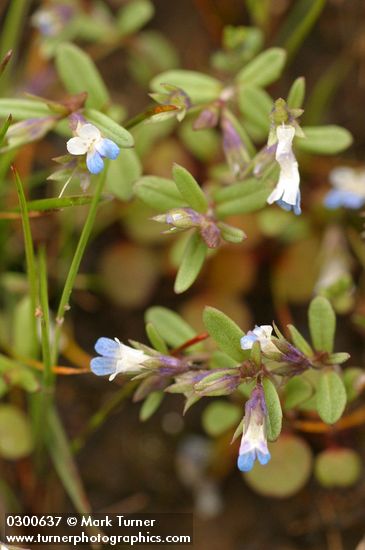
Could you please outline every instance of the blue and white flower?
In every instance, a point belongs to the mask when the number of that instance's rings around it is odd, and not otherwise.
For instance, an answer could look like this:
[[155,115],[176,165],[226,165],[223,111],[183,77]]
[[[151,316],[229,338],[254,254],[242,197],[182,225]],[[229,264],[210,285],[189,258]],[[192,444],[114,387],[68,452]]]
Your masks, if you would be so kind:
[[263,352],[271,352],[278,351],[276,347],[272,341],[271,342],[271,337],[273,329],[271,325],[266,325],[258,326],[256,325],[253,331],[248,331],[246,335],[242,337],[240,342],[242,349],[247,350],[252,349],[253,344],[257,341],[260,343],[260,347]]
[[239,451],[239,455],[237,463],[239,470],[243,472],[247,472],[251,470],[256,459],[264,466],[269,462],[271,456],[267,446],[266,430],[267,416],[267,410],[263,388],[260,384],[252,392],[250,399],[246,402],[245,409],[245,414],[243,422],[244,428]]
[[78,122],[75,131],[75,136],[67,141],[67,149],[70,154],[75,155],[86,155],[86,164],[90,173],[97,174],[103,170],[104,166],[103,158],[108,158],[114,160],[118,157],[120,150],[118,146],[110,139],[102,137],[102,135],[98,128],[89,123]]
[[134,375],[138,374],[144,370],[144,362],[151,358],[142,351],[123,344],[117,338],[113,339],[102,337],[97,340],[95,346],[95,350],[101,356],[92,359],[90,364],[92,372],[99,376],[109,375],[109,380],[113,380],[118,374],[130,374]]
[[365,204],[365,170],[356,170],[350,167],[337,167],[331,171],[329,178],[333,188],[326,196],[324,203],[326,207],[332,209],[342,207],[353,209],[357,209],[361,207]]
[[296,215],[301,214],[301,209],[300,202],[301,198],[299,184],[300,186],[300,178],[298,164],[292,149],[292,143],[297,129],[291,125],[284,124],[277,127],[276,132],[277,140],[277,145],[275,157],[280,167],[280,171],[279,180],[275,188],[267,200],[268,204],[276,203],[285,210],[293,210]]

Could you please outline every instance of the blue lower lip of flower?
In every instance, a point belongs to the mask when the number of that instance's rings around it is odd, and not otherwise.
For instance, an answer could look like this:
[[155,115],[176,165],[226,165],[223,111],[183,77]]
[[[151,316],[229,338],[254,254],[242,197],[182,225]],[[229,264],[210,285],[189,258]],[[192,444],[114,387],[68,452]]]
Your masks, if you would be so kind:
[[270,453],[268,452],[264,452],[257,450],[257,458],[261,465],[265,465],[270,461],[271,457]]
[[113,374],[116,370],[116,364],[117,364],[116,360],[110,357],[96,357],[91,360],[90,365],[91,371],[98,376],[104,376]]
[[104,163],[102,158],[99,153],[95,151],[93,154],[87,154],[86,161],[87,167],[90,173],[94,174],[98,174],[102,171],[104,167]]
[[295,205],[290,204],[285,201],[281,199],[280,198],[277,202],[278,206],[287,211],[289,211],[293,210],[293,211],[296,215],[300,215],[301,213],[300,198],[300,194],[299,197],[297,200]]
[[255,460],[255,450],[254,452],[253,450],[241,455],[239,455],[237,463],[238,469],[243,472],[247,472],[251,470],[253,467]]

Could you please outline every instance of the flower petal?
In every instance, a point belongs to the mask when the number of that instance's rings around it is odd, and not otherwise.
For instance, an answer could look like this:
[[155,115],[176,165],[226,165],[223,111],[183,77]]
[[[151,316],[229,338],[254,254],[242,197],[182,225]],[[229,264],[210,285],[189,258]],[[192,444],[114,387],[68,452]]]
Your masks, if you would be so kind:
[[95,344],[95,351],[99,354],[106,357],[116,358],[120,358],[120,343],[110,338],[102,337],[97,340]]
[[106,138],[103,138],[95,144],[95,147],[99,154],[110,159],[114,160],[118,157],[120,150],[118,146],[111,140]]
[[240,454],[238,458],[237,465],[239,470],[243,472],[247,472],[251,470],[253,467],[255,459],[255,452],[256,451],[252,450],[244,454]]
[[116,360],[110,357],[96,357],[91,360],[90,365],[91,371],[95,374],[99,376],[112,375],[116,372]]
[[86,162],[88,170],[93,174],[97,174],[101,172],[104,168],[104,164],[103,160],[101,156],[98,152],[94,150],[95,151],[90,151],[87,153]]
[[76,130],[77,135],[84,139],[89,141],[94,140],[100,140],[101,136],[101,134],[98,128],[97,128],[93,125],[89,123],[84,124],[80,123],[79,123]]
[[86,153],[88,151],[89,145],[87,142],[79,137],[73,137],[67,141],[66,146],[69,153],[73,155],[82,155]]
[[242,337],[240,341],[241,347],[243,350],[247,350],[251,349],[254,343],[258,340],[258,336],[252,331],[249,331],[246,335]]
[[270,461],[271,457],[270,453],[267,449],[267,452],[263,452],[263,451],[257,449],[256,454],[257,454],[257,458],[261,465],[265,465]]

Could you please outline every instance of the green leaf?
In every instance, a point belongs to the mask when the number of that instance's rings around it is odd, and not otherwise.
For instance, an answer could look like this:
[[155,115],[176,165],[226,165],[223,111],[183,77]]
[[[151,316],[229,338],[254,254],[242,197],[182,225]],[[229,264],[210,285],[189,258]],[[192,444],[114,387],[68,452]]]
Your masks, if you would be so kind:
[[257,368],[261,368],[262,359],[261,358],[261,348],[260,344],[257,340],[256,342],[254,342],[251,349],[250,358],[255,364]]
[[40,118],[51,115],[52,113],[48,106],[44,102],[28,99],[0,98],[0,118],[7,118],[11,113],[13,120],[23,120],[33,118]]
[[19,409],[12,405],[6,404],[2,404],[0,407],[0,456],[9,460],[15,460],[23,458],[31,453],[34,445],[31,426],[28,419],[22,410]]
[[183,206],[186,206],[186,202],[177,188],[174,181],[169,179],[156,176],[144,176],[137,181],[134,187],[135,194],[146,204],[159,211],[164,211]]
[[262,209],[266,204],[267,199],[271,192],[271,189],[268,184],[255,180],[247,180],[247,182],[234,184],[216,194],[217,204],[215,211],[219,218],[224,218],[231,215],[248,213]]
[[347,397],[345,387],[342,380],[336,372],[332,371],[329,371],[321,373],[318,384],[316,397],[317,401],[317,410],[319,415],[323,421],[329,424],[334,424],[341,417],[346,405]]
[[293,83],[289,91],[287,102],[287,106],[291,109],[297,109],[302,107],[304,101],[305,93],[305,77],[298,77]]
[[246,85],[260,87],[264,87],[278,79],[280,76],[284,66],[286,58],[286,51],[280,48],[270,48],[261,53],[244,67],[238,74],[235,81],[240,85]]
[[143,422],[147,420],[156,412],[160,405],[164,397],[164,392],[160,391],[156,391],[151,393],[150,393],[144,401],[141,407],[140,412],[139,419]]
[[240,110],[244,117],[244,123],[249,132],[254,138],[258,140],[267,138],[270,127],[270,120],[269,116],[273,106],[273,102],[272,99],[267,92],[259,88],[251,87],[243,87],[239,92],[238,101]]
[[302,438],[292,435],[282,435],[276,443],[269,445],[269,449],[271,454],[271,459],[268,464],[263,467],[256,461],[253,469],[249,472],[244,474],[244,478],[251,488],[258,493],[267,497],[282,498],[287,498],[300,491],[309,479],[312,471],[312,453],[310,447]]
[[291,409],[302,403],[307,400],[312,396],[313,392],[313,388],[309,381],[302,377],[297,376],[288,381],[285,387],[285,396],[284,409]]
[[129,2],[119,10],[116,20],[116,26],[120,36],[123,37],[134,33],[146,24],[154,15],[154,5],[148,0],[134,0],[133,2]]
[[146,310],[145,319],[147,323],[152,323],[158,331],[162,338],[172,347],[177,347],[196,336],[196,333],[189,324],[185,321],[176,313],[164,307],[158,306],[154,306]]
[[267,422],[267,437],[269,441],[275,441],[279,437],[282,427],[282,410],[279,397],[276,389],[273,383],[268,378],[264,378],[263,384],[268,415]]
[[202,415],[202,424],[206,433],[212,437],[220,436],[232,428],[238,423],[242,416],[242,412],[241,408],[233,404],[223,400],[217,400],[206,407]]
[[174,164],[173,171],[173,178],[178,189],[188,205],[198,212],[205,213],[208,207],[208,203],[203,191],[193,176],[183,167],[177,164]]
[[[92,195],[83,195],[77,196],[71,196],[59,197],[43,199],[38,199],[26,202],[27,208],[29,213],[34,212],[47,212],[57,210],[62,210],[63,208],[81,206],[89,204],[92,200]],[[11,210],[7,212],[13,213],[19,212],[20,208],[18,207]],[[6,216],[6,212],[4,212],[4,216]]]
[[287,327],[290,333],[293,344],[305,355],[310,358],[313,354],[313,350],[309,344],[300,333],[296,328],[296,327],[292,325],[288,325]]
[[314,472],[318,481],[323,487],[330,488],[338,487],[345,488],[354,485],[359,479],[361,475],[363,467],[362,460],[358,453],[351,449],[345,448],[333,448],[321,452],[316,458]]
[[203,321],[206,328],[210,335],[215,341],[221,350],[238,362],[242,362],[248,356],[242,349],[240,343],[241,338],[245,335],[235,322],[222,312],[212,307],[207,306],[204,310],[203,315]]
[[242,242],[247,236],[244,231],[240,229],[224,223],[219,221],[218,226],[220,230],[222,238],[227,242],[238,243]]
[[102,109],[106,107],[110,100],[108,91],[92,59],[83,50],[71,43],[63,43],[57,48],[55,61],[58,73],[62,82],[69,93],[74,94],[78,94],[86,91],[88,94],[86,105],[91,108]]
[[150,342],[153,347],[158,351],[163,354],[167,354],[168,353],[168,349],[163,339],[153,324],[154,323],[147,323],[145,329]]
[[353,140],[351,133],[344,128],[334,125],[327,125],[329,126],[308,127],[302,127],[305,137],[296,139],[295,142],[296,147],[301,150],[309,153],[324,154],[337,154],[347,149],[352,144]]
[[142,176],[142,165],[134,149],[122,151],[119,155],[118,158],[109,164],[106,188],[116,196],[119,199],[123,201],[127,201],[131,199],[133,195],[133,185]]
[[345,362],[351,357],[349,353],[344,352],[340,352],[338,353],[334,353],[329,356],[327,360],[327,364],[332,365],[339,365]]
[[186,70],[170,70],[154,77],[150,84],[153,91],[158,92],[166,92],[160,84],[171,84],[184,90],[188,95],[193,103],[207,103],[217,99],[223,87],[220,81],[208,75],[199,72]]
[[329,301],[325,297],[318,296],[311,301],[308,313],[310,333],[314,347],[317,351],[324,351],[331,353],[333,349],[336,325],[336,317],[333,309]]
[[200,272],[205,260],[207,252],[207,247],[198,232],[194,232],[189,239],[186,246],[180,267],[179,267],[174,286],[174,291],[178,294],[182,293],[188,289],[194,283]]
[[[85,109],[84,114],[85,118],[100,129],[104,136],[112,140],[120,147],[126,148],[133,147],[134,143],[134,139],[131,133],[108,116],[94,109]],[[119,154],[122,155],[123,151]]]

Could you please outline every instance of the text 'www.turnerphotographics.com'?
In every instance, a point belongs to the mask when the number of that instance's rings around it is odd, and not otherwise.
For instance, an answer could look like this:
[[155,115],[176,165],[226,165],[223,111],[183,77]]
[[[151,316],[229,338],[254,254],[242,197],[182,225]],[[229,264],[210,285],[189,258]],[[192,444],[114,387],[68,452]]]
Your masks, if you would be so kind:
[[165,545],[193,545],[193,514],[175,514],[91,514],[80,515],[74,514],[23,515],[6,514],[4,527],[6,543],[14,545],[18,544],[31,546],[37,544],[60,545],[60,544],[77,546],[82,545],[100,544],[119,545],[149,545],[154,544]]

